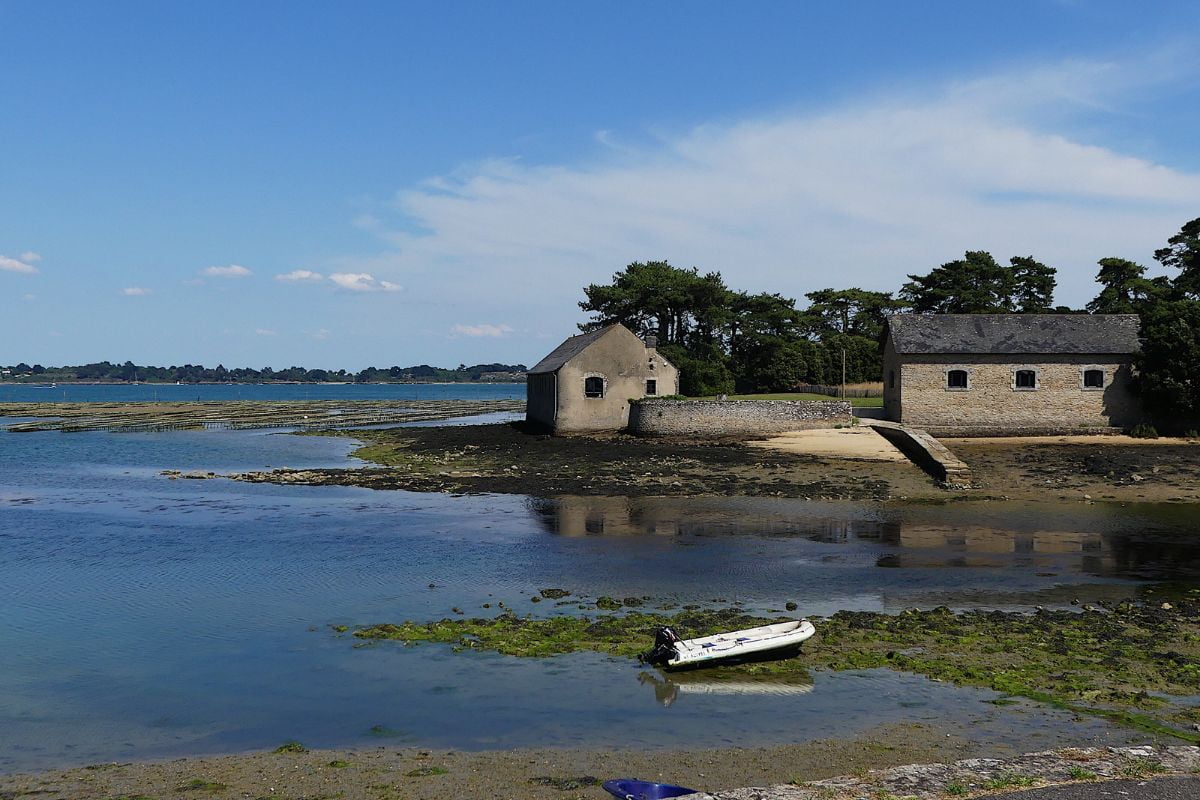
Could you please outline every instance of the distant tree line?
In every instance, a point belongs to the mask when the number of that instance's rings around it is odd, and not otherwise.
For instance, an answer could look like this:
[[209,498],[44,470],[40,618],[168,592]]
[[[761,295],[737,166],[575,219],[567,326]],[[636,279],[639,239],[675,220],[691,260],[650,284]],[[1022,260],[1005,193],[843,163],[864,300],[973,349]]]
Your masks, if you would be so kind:
[[356,373],[343,370],[309,369],[297,366],[277,370],[267,367],[261,369],[243,368],[226,369],[222,364],[212,368],[189,364],[165,367],[137,365],[129,361],[119,364],[103,361],[79,366],[47,367],[22,363],[0,368],[0,373],[8,371],[4,378],[42,382],[129,382],[182,383],[356,382],[360,383],[401,382],[460,382],[522,380],[527,367],[522,364],[480,364],[471,366],[461,365],[454,369],[438,368],[425,364],[408,367],[368,368]]
[[657,334],[661,351],[681,369],[681,392],[695,396],[725,393],[786,391],[802,383],[833,384],[841,382],[844,355],[847,382],[879,381],[882,371],[882,341],[886,316],[894,312],[937,313],[1131,313],[1141,315],[1143,348],[1139,364],[1139,385],[1149,408],[1164,417],[1196,418],[1200,413],[1200,218],[1185,224],[1153,258],[1176,274],[1147,279],[1145,266],[1113,256],[1099,260],[1099,294],[1081,310],[1053,304],[1057,270],[1030,256],[1014,256],[1004,265],[986,251],[970,251],[921,275],[911,274],[897,292],[829,288],[807,293],[803,308],[794,299],[771,293],[752,294],[728,288],[720,273],[678,268],[665,261],[634,262],[615,274],[610,283],[588,285],[580,307],[593,317],[581,326],[584,331],[619,322],[642,335]]

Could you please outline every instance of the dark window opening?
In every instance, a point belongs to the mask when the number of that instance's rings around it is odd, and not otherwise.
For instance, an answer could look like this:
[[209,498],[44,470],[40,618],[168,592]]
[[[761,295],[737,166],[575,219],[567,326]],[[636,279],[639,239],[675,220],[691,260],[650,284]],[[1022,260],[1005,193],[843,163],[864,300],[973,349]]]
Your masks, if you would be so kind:
[[657,384],[656,379],[647,379],[645,383],[645,394],[648,396],[652,396],[657,394]]
[[1084,370],[1083,382],[1084,388],[1104,388],[1104,374],[1103,370],[1094,369]]
[[889,388],[895,388],[896,384],[895,371],[890,369],[888,375],[888,380]]
[[586,377],[584,387],[585,397],[592,398],[602,398],[604,395],[604,382],[602,377]]
[[968,388],[968,374],[966,370],[956,370],[947,371],[947,387],[954,389],[964,389]]
[[1037,375],[1035,370],[1017,370],[1015,374],[1015,386],[1019,389],[1035,389],[1037,386]]

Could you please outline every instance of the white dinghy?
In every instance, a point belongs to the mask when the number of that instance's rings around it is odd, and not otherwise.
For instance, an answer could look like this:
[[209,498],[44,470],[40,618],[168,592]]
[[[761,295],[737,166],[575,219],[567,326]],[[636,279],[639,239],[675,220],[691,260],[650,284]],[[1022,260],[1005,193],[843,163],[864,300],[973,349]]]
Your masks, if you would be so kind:
[[815,627],[806,618],[692,639],[682,640],[670,627],[659,627],[653,649],[639,657],[642,661],[668,669],[680,668],[729,659],[749,659],[755,657],[770,657],[773,652],[796,648],[815,633]]

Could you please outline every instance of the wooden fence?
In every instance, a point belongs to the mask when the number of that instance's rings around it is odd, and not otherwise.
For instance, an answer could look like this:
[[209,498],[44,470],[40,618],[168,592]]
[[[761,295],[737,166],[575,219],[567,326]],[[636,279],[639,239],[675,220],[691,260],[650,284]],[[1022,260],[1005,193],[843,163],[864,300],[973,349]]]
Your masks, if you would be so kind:
[[[833,397],[842,397],[842,387],[834,385],[807,384],[797,386],[792,390],[799,393],[821,394]],[[871,388],[846,388],[844,397],[849,398],[874,398],[883,396],[883,390]]]

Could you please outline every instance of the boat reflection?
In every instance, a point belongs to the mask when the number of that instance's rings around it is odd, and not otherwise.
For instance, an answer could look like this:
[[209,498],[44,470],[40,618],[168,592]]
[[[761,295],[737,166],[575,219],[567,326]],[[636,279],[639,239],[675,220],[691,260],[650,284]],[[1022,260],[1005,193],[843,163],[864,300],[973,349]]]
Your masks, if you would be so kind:
[[652,687],[657,702],[668,707],[674,704],[681,695],[731,695],[780,697],[806,695],[813,691],[814,685],[810,676],[806,673],[788,676],[787,681],[777,678],[756,680],[742,674],[710,669],[696,672],[666,673],[659,670],[638,673],[638,683]]

